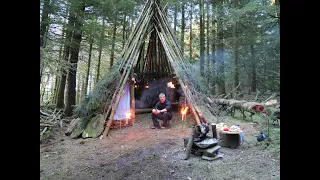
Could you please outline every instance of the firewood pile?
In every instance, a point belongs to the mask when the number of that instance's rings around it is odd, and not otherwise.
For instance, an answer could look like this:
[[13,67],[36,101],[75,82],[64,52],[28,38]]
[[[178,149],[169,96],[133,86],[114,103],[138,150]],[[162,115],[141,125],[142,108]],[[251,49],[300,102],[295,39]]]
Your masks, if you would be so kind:
[[40,108],[40,138],[43,136],[46,131],[55,126],[58,126],[63,127],[63,120],[61,117],[63,113],[62,110],[60,110],[54,109],[51,113],[50,109],[48,109]]

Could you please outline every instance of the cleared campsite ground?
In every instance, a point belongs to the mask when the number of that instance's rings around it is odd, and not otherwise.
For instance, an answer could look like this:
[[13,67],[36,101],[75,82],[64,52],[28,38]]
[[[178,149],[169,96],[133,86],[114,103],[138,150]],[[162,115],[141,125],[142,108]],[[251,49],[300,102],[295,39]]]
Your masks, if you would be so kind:
[[150,114],[138,114],[134,126],[118,129],[113,129],[108,133],[111,135],[101,140],[97,138],[80,139],[72,139],[63,133],[65,129],[58,128],[52,130],[52,137],[47,141],[40,145],[40,179],[46,180],[51,179],[115,179],[119,180],[124,179],[202,179],[244,179],[248,180],[263,179],[280,179],[280,138],[279,136],[280,128],[271,128],[272,136],[272,140],[271,145],[267,146],[265,141],[261,142],[257,142],[256,137],[261,129],[262,120],[257,115],[253,116],[254,123],[249,120],[241,120],[241,116],[239,112],[234,118],[229,117],[223,121],[229,125],[238,124],[243,128],[245,136],[245,140],[239,148],[235,149],[231,149],[222,147],[219,151],[225,154],[224,158],[213,161],[202,160],[200,156],[190,155],[189,160],[183,160],[185,149],[183,142],[183,137],[188,137],[191,131],[191,126],[192,116],[188,115],[186,124],[181,123],[181,116],[178,114],[174,114],[170,129],[149,129],[152,124]]

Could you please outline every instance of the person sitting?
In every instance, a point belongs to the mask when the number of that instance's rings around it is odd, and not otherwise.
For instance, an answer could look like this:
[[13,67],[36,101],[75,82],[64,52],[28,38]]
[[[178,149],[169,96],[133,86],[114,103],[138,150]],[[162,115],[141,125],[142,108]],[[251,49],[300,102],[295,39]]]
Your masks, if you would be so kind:
[[[161,129],[159,128],[165,129],[167,125],[167,121],[171,120],[172,119],[172,115],[170,111],[171,111],[171,105],[170,101],[166,100],[165,95],[164,93],[160,93],[159,96],[159,100],[156,104],[154,108],[152,110],[152,115],[153,127],[150,128],[155,129]],[[160,127],[158,119],[163,120],[162,127]]]

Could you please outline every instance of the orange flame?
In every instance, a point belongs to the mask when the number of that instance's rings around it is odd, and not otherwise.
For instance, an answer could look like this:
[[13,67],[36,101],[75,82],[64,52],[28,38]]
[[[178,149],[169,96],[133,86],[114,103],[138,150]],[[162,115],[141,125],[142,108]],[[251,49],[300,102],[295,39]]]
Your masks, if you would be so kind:
[[131,116],[131,113],[129,112],[130,113],[126,113],[126,117],[128,120]]
[[148,89],[149,87],[149,85],[147,85],[144,87]]
[[185,115],[186,114],[189,107],[187,106],[185,107],[183,107],[180,112],[181,112],[182,115]]
[[169,82],[168,84],[167,82],[167,87],[173,88],[174,89],[175,88],[174,84],[171,83],[173,82]]

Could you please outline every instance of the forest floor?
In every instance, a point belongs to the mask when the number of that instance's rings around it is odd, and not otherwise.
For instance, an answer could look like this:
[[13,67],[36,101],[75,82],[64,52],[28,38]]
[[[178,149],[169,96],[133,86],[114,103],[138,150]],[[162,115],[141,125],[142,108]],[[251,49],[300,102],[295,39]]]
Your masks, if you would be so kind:
[[191,154],[187,160],[184,160],[185,150],[183,138],[190,136],[192,124],[192,114],[187,115],[187,124],[181,123],[181,115],[175,113],[169,129],[150,129],[152,122],[150,113],[137,115],[135,125],[119,129],[111,129],[108,136],[103,139],[96,138],[78,139],[72,139],[64,134],[67,127],[61,128],[57,127],[51,130],[51,134],[47,140],[40,143],[40,179],[44,180],[55,179],[77,179],[92,179],[97,180],[101,179],[116,180],[126,179],[131,180],[137,179],[142,180],[148,179],[157,180],[163,179],[200,180],[241,179],[248,180],[265,179],[263,180],[280,179],[280,127],[271,126],[269,137],[273,140],[268,147],[266,141],[258,142],[256,137],[263,128],[264,120],[258,115],[253,115],[253,121],[249,118],[243,121],[241,115],[238,111],[234,117],[227,117],[223,122],[230,126],[238,123],[244,132],[244,141],[237,149],[231,149],[223,146],[219,151],[224,154],[224,158],[211,161],[205,160],[198,156]]

